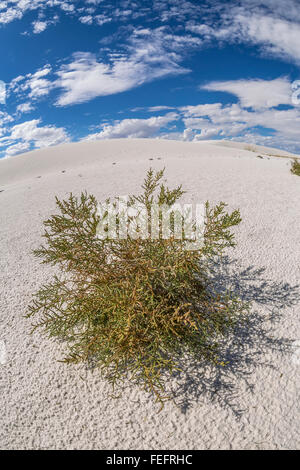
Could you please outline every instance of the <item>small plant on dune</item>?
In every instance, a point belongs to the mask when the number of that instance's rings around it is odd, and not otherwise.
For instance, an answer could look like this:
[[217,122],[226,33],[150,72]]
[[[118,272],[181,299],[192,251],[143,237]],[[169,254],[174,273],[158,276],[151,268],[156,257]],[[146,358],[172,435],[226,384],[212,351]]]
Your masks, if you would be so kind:
[[[183,354],[199,359],[205,359],[217,365],[224,365],[219,352],[219,340],[239,322],[248,307],[230,291],[223,294],[214,291],[210,261],[222,255],[224,250],[235,245],[234,238],[231,228],[241,222],[239,210],[226,213],[224,202],[212,207],[206,201],[203,244],[197,249],[187,251],[184,236],[180,240],[174,236],[174,218],[170,238],[163,238],[160,232],[156,239],[143,239],[129,235],[125,238],[99,238],[96,232],[102,217],[97,209],[98,204],[94,196],[82,193],[80,198],[70,195],[67,200],[55,200],[60,212],[45,221],[45,245],[34,251],[36,257],[41,258],[42,262],[58,266],[61,274],[35,293],[29,308],[28,317],[38,317],[33,329],[40,327],[51,337],[60,337],[66,341],[67,352],[64,361],[70,363],[89,361],[97,365],[113,385],[127,377],[154,393],[159,401],[169,398],[165,396],[165,382],[167,374],[177,370]],[[184,192],[180,186],[171,190],[162,183],[163,171],[155,172],[150,168],[142,186],[143,192],[139,195],[129,197],[129,206],[136,202],[148,208],[155,202],[160,206],[164,204],[171,208]]]
[[253,152],[257,152],[257,150],[255,146],[253,145],[247,144],[249,145],[244,146],[244,150],[250,151]]
[[292,174],[294,174],[298,176],[300,176],[300,162],[296,159],[294,159],[290,170]]

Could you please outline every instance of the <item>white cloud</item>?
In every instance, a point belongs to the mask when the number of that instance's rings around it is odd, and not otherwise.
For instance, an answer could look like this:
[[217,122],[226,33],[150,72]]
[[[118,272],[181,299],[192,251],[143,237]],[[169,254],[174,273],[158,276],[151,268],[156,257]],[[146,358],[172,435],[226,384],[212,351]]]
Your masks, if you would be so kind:
[[40,126],[41,120],[37,119],[36,120],[26,121],[20,124],[13,126],[10,130],[10,134],[7,134],[0,139],[0,146],[5,147],[5,155],[8,156],[14,155],[30,149],[33,145],[33,148],[42,148],[67,142],[70,140],[64,128],[60,128],[53,126]]
[[155,136],[159,130],[165,127],[170,123],[178,119],[178,114],[174,113],[169,113],[163,116],[152,117],[147,119],[125,119],[121,121],[117,121],[112,125],[105,124],[99,133],[92,134],[86,137],[84,140],[113,139],[111,138],[146,138]]
[[58,128],[54,126],[39,126],[41,121],[38,119],[35,120],[27,121],[21,124],[16,125],[11,128],[11,133],[9,137],[10,140],[14,141],[19,139],[25,142],[33,142],[35,147],[40,148],[59,144],[68,141],[69,139],[64,128]]
[[292,93],[291,82],[286,78],[280,78],[273,80],[240,80],[217,82],[212,82],[204,86],[201,86],[202,89],[213,91],[221,91],[230,93],[236,95],[239,99],[242,107],[251,107],[255,109],[260,109],[274,107],[281,104],[285,104],[292,105],[291,99]]
[[264,52],[290,60],[300,64],[300,51],[299,47],[300,41],[300,30],[299,23],[269,16],[268,16],[242,14],[237,16],[234,20],[241,33],[241,39],[248,40],[255,44],[262,44]]
[[[93,53],[75,53],[71,62],[62,66],[56,73],[58,79],[51,81],[48,77],[52,71],[50,65],[46,66],[34,73],[16,77],[10,84],[10,90],[24,99],[24,96],[34,99],[46,96],[55,88],[63,90],[57,99],[56,104],[62,106],[85,102],[99,96],[109,95],[122,92],[158,78],[173,74],[183,74],[189,71],[179,65],[181,58],[180,54],[175,54],[168,51],[164,41],[162,32],[158,31],[155,38],[145,38],[144,34],[139,34],[134,37],[124,53],[116,54],[111,53],[108,61],[99,61]],[[168,38],[167,43],[172,40]]]
[[0,126],[4,125],[2,124],[6,124],[12,122],[14,121],[12,120],[14,120],[12,116],[5,112],[1,111],[0,112]]
[[25,152],[30,149],[30,143],[28,142],[19,142],[19,143],[9,146],[6,150],[6,157],[8,157],[19,154]]
[[[294,107],[291,99],[292,95],[292,84],[285,78],[279,78],[275,80],[241,80],[221,82],[213,82],[201,87],[208,90],[232,93],[239,98],[239,103],[224,105],[217,103],[180,107],[185,127],[194,131],[189,133],[193,141],[214,136],[231,137],[236,137],[247,134],[255,136],[259,139],[260,129],[268,129],[274,143],[278,141],[282,146],[282,139],[286,139],[286,144],[296,145],[299,140],[300,108]],[[281,104],[289,104],[291,109],[274,109]],[[199,135],[196,131],[201,131]]]
[[259,139],[261,138],[259,130],[264,128],[271,129],[268,134],[272,136],[273,143],[278,142],[282,147],[282,142],[286,141],[286,146],[290,145],[299,145],[299,135],[300,109],[296,108],[286,110],[268,109],[249,111],[243,108],[238,104],[223,105],[218,103],[203,105],[182,107],[183,119],[186,128],[193,130],[197,130],[202,132],[192,134],[194,140],[208,138],[209,134],[226,138],[241,136],[248,134],[254,135]]
[[35,99],[46,96],[52,90],[54,86],[52,82],[45,77],[50,74],[51,68],[48,64],[41,69],[34,73],[30,73],[25,76],[20,76],[12,80],[10,84],[10,90],[18,95],[23,95],[26,91],[26,97]]
[[[112,18],[108,16],[101,14],[95,15],[87,14],[89,15],[85,15],[78,18],[81,23],[90,25],[94,23],[95,23],[100,26],[101,26],[106,23],[112,21]],[[85,11],[87,12],[91,9],[87,9]]]
[[72,13],[75,9],[74,5],[67,0],[8,0],[0,2],[0,23],[6,24],[18,19],[22,19],[24,15],[31,11],[38,10],[40,14],[47,8],[59,7],[63,10],[68,13]]
[[51,72],[51,67],[48,65],[47,65],[40,69],[35,73],[32,75],[28,75],[34,77],[35,79],[39,79],[47,75]]
[[6,100],[6,85],[1,79],[0,81],[0,104],[5,104]]
[[111,65],[99,62],[93,54],[89,53],[76,53],[73,62],[63,66],[58,73],[59,78],[56,82],[56,86],[65,90],[63,94],[57,99],[57,105],[61,106],[79,103],[87,101],[98,96],[103,96],[121,92],[129,89],[136,85],[138,78],[137,74],[141,75],[143,67],[143,65],[137,65],[136,70],[133,70],[129,63],[124,60],[116,61]]
[[90,15],[85,16],[79,17],[79,21],[84,24],[89,24],[89,25],[93,23],[93,17]]
[[96,14],[95,19],[94,17],[96,23],[100,26],[102,26],[104,24],[112,21],[112,18],[108,16],[101,14],[97,15]]
[[34,110],[34,106],[29,102],[24,102],[17,106],[17,112],[24,113],[30,112],[30,111]]
[[16,77],[11,81],[10,85],[11,87],[11,88],[15,89],[15,88],[20,81],[24,80],[25,76],[21,75],[20,75]]
[[[182,59],[181,52],[190,41],[187,37],[184,41],[180,41],[174,46],[174,37],[165,37],[163,31],[159,29],[150,34],[138,31],[131,39],[130,44],[126,46],[126,53],[118,54],[111,54],[110,63],[99,62],[95,55],[90,53],[75,53],[72,62],[62,66],[57,73],[59,77],[54,85],[65,90],[56,102],[59,107],[87,101],[93,98],[122,92],[158,78],[173,74],[183,74],[189,71],[178,64]],[[174,49],[170,52],[170,45]]]
[[0,111],[0,144],[3,137],[1,136],[4,136],[6,134],[7,130],[7,125],[12,122],[14,121],[13,117],[8,114],[8,113]]
[[[59,13],[63,13],[70,15],[79,19],[94,13],[92,21],[99,25],[101,25],[112,20],[112,18],[128,21],[128,17],[136,18],[145,14],[149,9],[144,9],[142,4],[135,4],[133,9],[128,9],[126,5],[127,1],[123,2],[119,2],[119,9],[109,1],[99,0],[81,2],[68,0],[7,0],[0,2],[0,23],[6,24],[16,20],[21,20],[28,12],[36,11],[38,19],[42,15],[49,9],[60,9]],[[48,16],[52,17],[52,14],[47,12]],[[101,12],[100,14],[96,11],[98,8]]]
[[277,17],[295,21],[300,21],[300,17],[299,0],[286,0],[282,1],[274,0],[243,0],[242,5],[246,11],[254,11],[255,8],[257,12],[263,12],[271,14],[275,17]]
[[0,24],[6,24],[11,22],[16,19],[21,19],[23,15],[22,11],[12,8],[7,8],[5,11],[1,12],[0,13]]
[[294,0],[289,0],[282,2],[275,0],[266,0],[262,3],[257,0],[244,0],[240,3],[234,2],[214,2],[206,23],[199,17],[199,20],[191,18],[186,24],[186,30],[199,34],[204,41],[210,41],[214,40],[232,43],[237,42],[259,46],[262,52],[267,55],[276,56],[284,60],[300,63],[300,51],[299,47],[300,39],[300,15],[299,3]]
[[180,109],[186,117],[199,116],[206,116],[213,115],[219,111],[222,105],[219,103],[211,103],[213,104],[196,105],[192,105],[181,107]]
[[131,109],[130,111],[133,112],[145,111],[146,112],[157,112],[177,109],[173,106],[157,105],[159,106],[141,107],[136,107]]
[[174,109],[174,107],[169,106],[165,106],[161,105],[163,106],[153,106],[148,108],[148,111],[151,112],[157,112],[167,110]]
[[75,10],[75,6],[72,4],[66,2],[66,1],[61,2],[56,1],[58,2],[54,2],[55,5],[55,3],[59,4],[60,3],[60,8],[64,11],[69,12],[73,12]]
[[36,21],[34,22],[33,23],[33,32],[34,34],[38,34],[42,32],[47,28],[48,24],[46,21]]

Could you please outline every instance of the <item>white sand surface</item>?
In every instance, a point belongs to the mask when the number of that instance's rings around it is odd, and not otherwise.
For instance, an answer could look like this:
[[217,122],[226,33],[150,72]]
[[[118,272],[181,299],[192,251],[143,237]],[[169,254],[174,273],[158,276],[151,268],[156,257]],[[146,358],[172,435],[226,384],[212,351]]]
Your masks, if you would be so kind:
[[251,151],[258,155],[267,156],[276,156],[286,158],[299,158],[299,155],[286,151],[279,149],[274,148],[250,143],[230,141],[224,140],[207,140],[205,141],[200,141],[203,143],[208,143],[214,145],[219,145],[225,147],[233,148]]
[[[0,320],[1,384],[0,449],[291,449],[300,448],[299,417],[299,381],[300,359],[295,341],[300,340],[300,291],[299,284],[300,248],[300,177],[290,174],[290,160],[274,157],[259,158],[251,151],[206,143],[189,143],[147,139],[119,140],[70,144],[41,150],[0,161],[1,316]],[[186,363],[184,374],[170,378],[169,387],[176,398],[161,411],[150,395],[134,386],[126,385],[120,398],[112,398],[110,387],[95,370],[88,370],[84,365],[68,366],[56,360],[63,358],[64,344],[45,338],[39,330],[30,336],[30,321],[23,318],[32,293],[51,278],[52,268],[40,265],[30,252],[41,243],[42,223],[55,209],[54,196],[64,197],[71,191],[78,195],[83,190],[93,193],[101,200],[109,196],[124,195],[137,191],[149,165],[158,169],[166,166],[166,176],[170,185],[182,183],[186,191],[185,200],[190,202],[227,201],[230,209],[240,208],[243,220],[236,230],[237,248],[229,251],[222,268],[220,282],[223,287],[232,286],[243,298],[253,302],[249,325],[237,332],[236,338],[224,341],[223,353],[229,364],[225,368],[213,369],[202,363]]]

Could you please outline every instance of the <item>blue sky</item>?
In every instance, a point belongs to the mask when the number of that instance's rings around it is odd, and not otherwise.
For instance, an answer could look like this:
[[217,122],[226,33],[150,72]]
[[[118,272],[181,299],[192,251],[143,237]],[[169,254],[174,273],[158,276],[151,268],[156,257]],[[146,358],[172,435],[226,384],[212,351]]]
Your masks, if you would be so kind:
[[0,157],[8,157],[34,149],[73,141],[129,137],[164,138],[191,141],[211,139],[229,139],[277,147],[300,153],[300,4],[299,0],[186,1],[178,0],[109,1],[105,0],[0,0],[0,79],[6,86],[0,85]]

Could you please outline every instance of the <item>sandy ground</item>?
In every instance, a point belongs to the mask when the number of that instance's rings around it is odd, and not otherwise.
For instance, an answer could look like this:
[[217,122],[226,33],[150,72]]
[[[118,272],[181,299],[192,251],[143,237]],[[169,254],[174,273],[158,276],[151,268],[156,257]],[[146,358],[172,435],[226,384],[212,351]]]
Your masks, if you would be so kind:
[[265,146],[242,142],[229,141],[225,140],[206,140],[201,143],[207,143],[215,145],[219,145],[223,147],[226,147],[238,149],[251,151],[259,155],[267,157],[268,156],[279,156],[285,158],[299,158],[299,155],[286,151],[278,149],[271,147],[267,147]]
[[[1,275],[0,360],[1,387],[0,448],[5,449],[300,449],[299,406],[300,329],[299,244],[300,240],[299,219],[300,178],[290,174],[290,160],[276,157],[258,158],[255,152],[209,144],[137,139],[70,144],[47,149],[0,161],[0,204]],[[63,344],[48,340],[39,331],[29,336],[30,321],[23,318],[32,293],[51,276],[51,269],[37,263],[30,251],[41,243],[42,221],[55,210],[54,195],[64,197],[71,191],[77,194],[83,189],[93,193],[101,200],[107,197],[135,192],[150,165],[158,169],[166,166],[166,176],[171,185],[181,183],[188,192],[185,196],[187,202],[227,201],[230,209],[240,207],[243,221],[236,231],[238,245],[225,259],[220,276],[220,285],[233,287],[243,298],[253,302],[249,326],[237,332],[235,339],[224,341],[223,353],[229,364],[223,369],[212,369],[204,364],[185,363],[185,373],[170,379],[169,386],[175,397],[175,402],[167,403],[161,412],[151,396],[132,385],[125,385],[121,398],[112,398],[110,386],[102,380],[97,371],[88,370],[85,366],[67,366],[56,361],[63,357]]]

